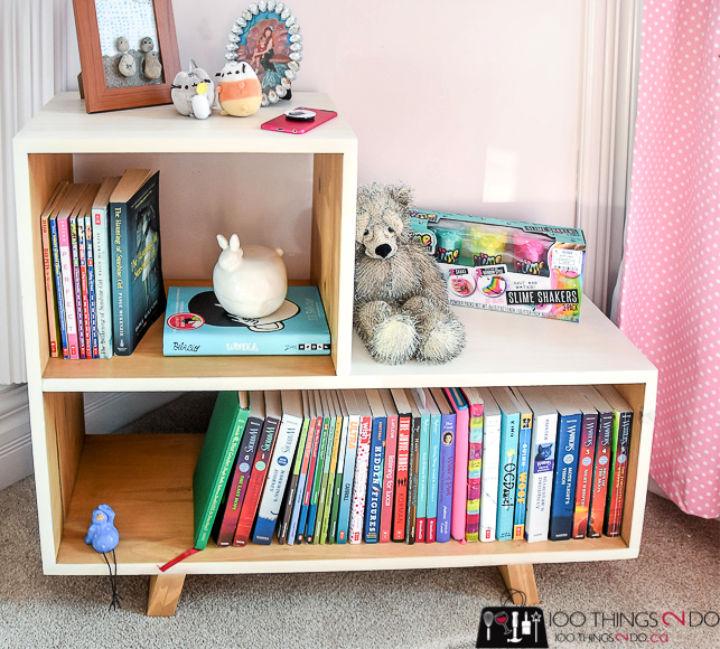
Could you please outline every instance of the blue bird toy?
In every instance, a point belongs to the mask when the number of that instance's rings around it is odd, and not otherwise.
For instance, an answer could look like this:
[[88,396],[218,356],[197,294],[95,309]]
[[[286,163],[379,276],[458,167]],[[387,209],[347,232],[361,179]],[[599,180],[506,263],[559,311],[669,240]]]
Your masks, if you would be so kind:
[[94,550],[99,553],[104,553],[113,551],[117,546],[119,542],[119,533],[114,524],[115,514],[112,508],[106,504],[101,504],[93,510],[90,524],[85,539],[85,544],[91,544]]

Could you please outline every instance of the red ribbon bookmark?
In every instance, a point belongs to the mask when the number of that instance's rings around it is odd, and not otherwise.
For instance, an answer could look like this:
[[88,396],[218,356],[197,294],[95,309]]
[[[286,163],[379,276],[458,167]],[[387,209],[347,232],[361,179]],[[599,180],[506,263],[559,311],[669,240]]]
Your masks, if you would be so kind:
[[198,552],[200,551],[193,547],[194,548],[190,548],[169,561],[163,565],[159,567],[160,572],[164,572],[180,562]]

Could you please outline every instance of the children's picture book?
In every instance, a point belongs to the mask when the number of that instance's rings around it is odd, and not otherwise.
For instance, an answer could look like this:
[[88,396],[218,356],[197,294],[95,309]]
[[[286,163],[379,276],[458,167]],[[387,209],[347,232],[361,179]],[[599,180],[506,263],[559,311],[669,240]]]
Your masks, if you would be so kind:
[[461,390],[457,388],[445,388],[444,393],[456,416],[455,456],[454,465],[453,496],[453,512],[451,528],[451,536],[457,540],[465,540],[466,524],[468,456],[469,450],[469,411],[467,403]]
[[613,433],[614,412],[612,407],[593,386],[581,386],[579,389],[595,408],[598,414],[598,419],[592,485],[587,535],[592,538],[601,536],[603,531],[610,470],[612,437]]
[[194,532],[194,548],[201,551],[206,547],[241,440],[249,412],[249,398],[247,392],[220,392],[217,397],[209,425],[193,476]]
[[408,477],[408,487],[407,508],[405,532],[405,541],[409,544],[415,544],[417,535],[418,491],[420,460],[421,426],[422,425],[421,416],[409,390],[405,390],[410,407],[411,418],[410,455]]
[[[360,543],[362,539],[369,469],[370,449],[372,434],[372,415],[366,393],[361,390],[354,390],[348,395],[348,406],[351,412],[357,414],[359,421],[359,433],[354,482],[352,495],[351,514],[349,528],[349,543],[354,544]],[[350,405],[350,396],[351,394],[354,404]]]
[[342,434],[342,418],[334,397],[334,390],[325,391],[327,407],[330,414],[330,429],[331,437],[328,441],[328,460],[326,464],[326,472],[327,476],[323,484],[323,499],[321,510],[322,514],[320,532],[318,542],[322,544],[326,543],[329,529],[334,491],[334,485],[337,469],[339,450]]
[[229,482],[229,486],[226,492],[225,505],[217,519],[215,533],[216,544],[221,547],[228,546],[232,544],[251,472],[253,462],[265,416],[264,394],[260,391],[252,391],[249,395],[249,406],[245,425],[236,460],[232,478]]
[[167,356],[262,355],[329,355],[331,350],[330,333],[318,289],[314,286],[289,286],[285,302],[276,312],[263,318],[242,319],[228,314],[219,304],[211,287],[170,287],[168,294],[168,303],[163,336],[163,353]]
[[112,297],[113,270],[110,264],[110,230],[108,208],[110,197],[121,178],[115,177],[105,178],[93,201],[91,214],[92,224],[92,239],[95,273],[95,291],[99,354],[100,358],[110,358],[113,353]]
[[[54,286],[54,301],[47,304],[56,306],[56,316],[60,334],[59,342],[60,348],[58,353],[60,357],[60,350],[64,359],[70,359],[70,354],[68,343],[67,321],[65,310],[65,303],[60,252],[58,224],[57,218],[60,210],[67,199],[67,195],[72,186],[66,183],[58,195],[56,203],[48,214],[47,224],[49,229],[52,275]],[[48,292],[48,300],[50,299]]]
[[280,427],[277,436],[256,520],[254,525],[253,542],[259,544],[271,544],[280,511],[303,422],[303,410],[301,396],[299,390],[287,390],[280,393],[282,406]]
[[495,540],[496,534],[497,503],[498,491],[500,448],[500,442],[502,418],[500,410],[489,389],[479,387],[478,392],[484,403],[484,430],[482,470],[482,491],[480,517],[480,542],[491,542]]
[[512,540],[513,533],[517,472],[518,462],[518,446],[520,422],[520,406],[508,387],[491,388],[492,394],[501,410],[502,420],[500,447],[499,479],[497,507],[496,537],[498,541]]
[[405,541],[408,504],[408,489],[410,465],[410,447],[412,431],[412,420],[411,405],[404,390],[399,388],[391,390],[395,407],[393,412],[398,412],[397,450],[397,460],[395,470],[395,490],[392,520],[392,541]]
[[555,451],[558,415],[557,410],[544,389],[539,387],[523,387],[518,390],[533,413],[533,426],[530,457],[525,528],[525,538],[529,542],[548,540],[555,459]]
[[527,495],[533,422],[533,416],[532,411],[520,392],[517,388],[511,388],[513,395],[520,406],[520,427],[518,445],[518,463],[516,485],[516,503],[514,517],[513,540],[522,540],[525,535],[525,527],[527,508]]
[[441,437],[438,500],[437,533],[437,542],[449,542],[451,535],[451,523],[452,519],[455,446],[456,415],[448,402],[442,389],[432,387],[431,392],[441,415]]
[[386,416],[381,397],[378,390],[367,390],[367,397],[372,414],[372,433],[365,513],[365,529],[363,538],[366,543],[377,543],[379,539],[379,534],[381,519],[381,499],[383,479],[383,469],[384,449],[386,433]]
[[426,525],[425,542],[432,543],[436,541],[437,535],[437,523],[439,490],[440,454],[442,439],[442,425],[441,414],[429,389],[424,387],[421,391],[423,401],[430,417],[428,464],[427,521]]
[[578,395],[579,403],[582,413],[582,421],[579,445],[579,452],[574,514],[573,521],[572,538],[581,539],[587,537],[589,518],[589,514],[592,492],[593,471],[595,454],[598,420],[598,413],[593,404],[580,389],[575,386],[571,386],[571,390]]
[[577,470],[582,419],[580,401],[576,395],[561,388],[548,388],[548,393],[558,412],[558,427],[556,449],[555,471],[553,482],[549,536],[550,540],[562,540],[571,538],[575,505],[575,495],[577,479]]
[[390,391],[385,389],[380,391],[386,414],[386,435],[385,454],[383,471],[384,475],[383,482],[380,535],[379,542],[384,543],[391,541],[393,532],[393,511],[395,488],[396,457],[398,437],[399,419],[398,411]]
[[233,541],[234,546],[242,546],[248,542],[268,473],[268,467],[271,460],[280,424],[282,413],[280,394],[278,391],[265,391],[265,418],[254,460],[245,498],[242,505]]
[[337,414],[340,428],[340,441],[337,456],[337,463],[333,488],[332,503],[327,539],[327,543],[336,543],[339,523],[340,507],[342,496],[349,431],[349,417],[345,404],[338,391],[332,391],[332,396]]
[[305,482],[301,508],[297,528],[297,541],[301,542],[307,537],[307,533],[315,478],[315,470],[318,457],[323,426],[323,418],[317,391],[310,391],[308,395],[310,409],[313,414],[309,430],[309,449],[306,451],[309,455],[306,474],[304,481]]
[[348,541],[349,526],[357,459],[360,430],[360,419],[359,408],[354,391],[342,391],[341,396],[343,415],[348,424],[346,452],[344,465],[340,504],[338,514],[338,524],[336,540],[341,545]]
[[418,452],[417,510],[416,514],[415,541],[423,544],[426,540],[426,530],[428,506],[428,496],[430,440],[431,417],[429,408],[425,400],[425,393],[418,388],[410,391],[414,406],[419,415],[420,437]]
[[165,311],[165,292],[163,282],[161,259],[159,207],[159,172],[143,169],[126,170],[109,199],[110,224],[112,228],[111,241],[111,266],[113,273],[112,305],[113,309],[113,341],[115,354],[130,355],[149,327]]
[[633,410],[613,386],[607,385],[598,386],[598,390],[611,406],[613,410],[613,432],[611,446],[611,454],[610,471],[604,529],[604,534],[608,536],[618,536],[621,532],[625,500],[625,493],[633,416]]
[[312,488],[310,496],[310,501],[305,537],[306,543],[312,543],[315,537],[318,520],[318,509],[320,501],[320,496],[324,474],[324,465],[327,452],[328,438],[330,434],[330,414],[327,409],[322,391],[314,391],[320,431],[317,450],[311,459],[313,466]]
[[468,466],[466,516],[466,529],[465,540],[469,542],[479,542],[480,514],[483,443],[484,417],[484,404],[479,392],[476,388],[462,388],[463,394],[468,405],[469,417]]

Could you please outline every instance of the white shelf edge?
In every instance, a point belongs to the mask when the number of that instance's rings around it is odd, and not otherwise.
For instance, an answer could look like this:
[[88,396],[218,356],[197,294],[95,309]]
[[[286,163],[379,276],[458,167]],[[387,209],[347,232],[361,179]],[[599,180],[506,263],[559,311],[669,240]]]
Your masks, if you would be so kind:
[[[313,560],[293,560],[253,561],[185,562],[170,570],[167,574],[285,574],[292,573],[368,571],[475,567],[520,564],[574,563],[579,562],[635,559],[639,553],[628,547],[608,549],[567,551],[542,551],[512,552],[504,554],[493,553],[457,556],[418,557],[356,558]],[[43,565],[46,575],[107,575],[107,566],[100,560],[90,563],[56,563]],[[118,563],[118,575],[135,575],[158,574],[159,563]]]

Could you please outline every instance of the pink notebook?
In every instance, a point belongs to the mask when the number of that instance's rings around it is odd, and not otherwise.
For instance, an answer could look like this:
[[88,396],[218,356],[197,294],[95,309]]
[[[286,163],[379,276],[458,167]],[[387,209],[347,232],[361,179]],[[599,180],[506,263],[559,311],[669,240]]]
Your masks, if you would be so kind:
[[451,526],[451,537],[459,541],[465,541],[467,498],[468,458],[469,452],[469,411],[464,397],[458,388],[445,388],[444,392],[456,416],[455,458]]

